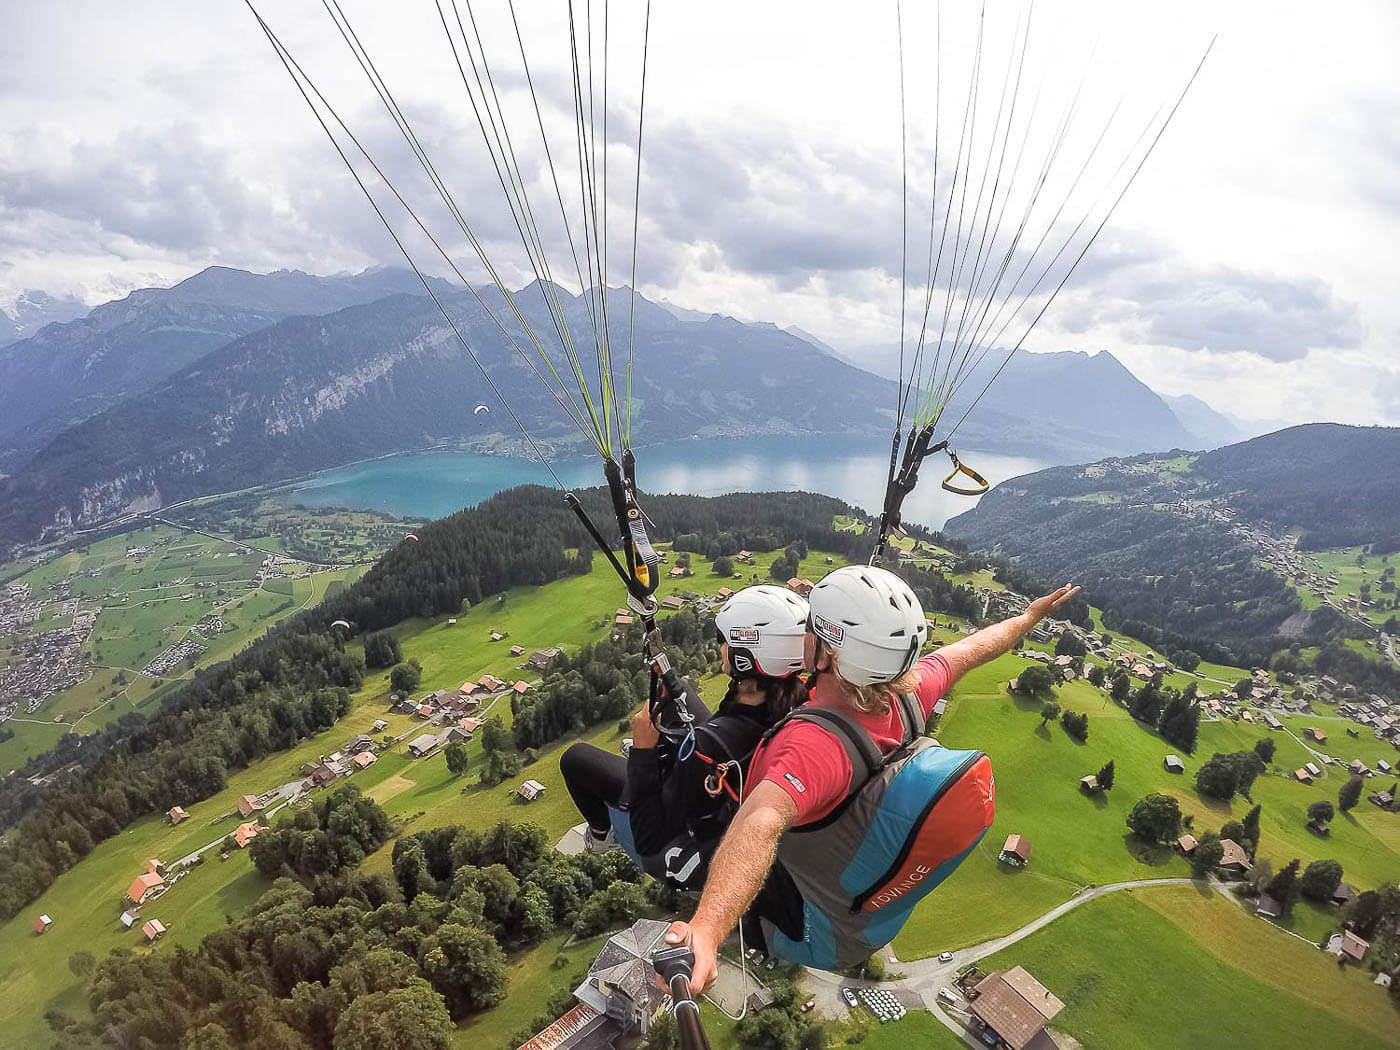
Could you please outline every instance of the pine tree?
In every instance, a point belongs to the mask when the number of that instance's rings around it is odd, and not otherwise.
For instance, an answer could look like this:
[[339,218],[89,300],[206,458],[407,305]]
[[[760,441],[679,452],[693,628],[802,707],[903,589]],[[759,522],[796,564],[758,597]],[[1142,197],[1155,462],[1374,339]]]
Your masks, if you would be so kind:
[[1246,846],[1252,858],[1258,847],[1260,835],[1260,823],[1261,805],[1256,804],[1246,815],[1242,823],[1242,833],[1247,842]]
[[1278,902],[1284,911],[1289,910],[1296,890],[1300,861],[1296,858],[1274,875],[1265,888],[1265,893]]
[[1114,762],[1111,758],[1097,773],[1096,778],[1098,785],[1100,789],[1106,791],[1111,789],[1113,785],[1115,774]]
[[1339,807],[1342,812],[1347,812],[1355,806],[1360,798],[1364,782],[1360,775],[1351,777],[1339,791],[1338,800]]

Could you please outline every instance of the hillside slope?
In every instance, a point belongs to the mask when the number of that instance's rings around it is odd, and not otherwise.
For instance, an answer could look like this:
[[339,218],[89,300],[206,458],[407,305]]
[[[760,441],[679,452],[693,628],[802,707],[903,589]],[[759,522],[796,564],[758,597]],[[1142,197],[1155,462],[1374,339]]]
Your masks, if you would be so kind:
[[142,392],[233,339],[294,315],[322,314],[398,292],[422,289],[415,277],[407,270],[379,269],[355,275],[320,277],[289,270],[262,275],[224,267],[211,267],[170,288],[147,288],[96,308],[80,319],[52,324],[0,350],[0,467],[10,471],[62,429],[95,415],[125,397]]
[[1339,627],[1339,615],[1325,608],[1301,616],[1301,601],[1286,579],[1263,565],[1258,536],[1237,522],[1253,522],[1300,533],[1300,545],[1374,544],[1377,552],[1400,547],[1400,430],[1313,423],[1194,457],[1176,454],[1108,460],[1086,466],[1052,468],[998,485],[972,510],[948,521],[946,533],[974,547],[994,549],[1049,578],[1074,580],[1130,632],[1148,624],[1198,652],[1233,663],[1265,658],[1277,636],[1317,639]]

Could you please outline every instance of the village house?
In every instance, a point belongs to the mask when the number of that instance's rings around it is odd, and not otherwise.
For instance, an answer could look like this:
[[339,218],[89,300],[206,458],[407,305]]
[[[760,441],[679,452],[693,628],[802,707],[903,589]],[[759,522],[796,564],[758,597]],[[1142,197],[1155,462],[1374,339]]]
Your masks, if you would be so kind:
[[722,601],[726,601],[733,596],[734,593],[732,589],[728,587],[720,587],[715,594],[717,598]]
[[1303,768],[1314,778],[1321,776],[1321,769],[1313,762],[1307,762]]
[[1017,834],[1011,834],[1006,839],[1002,849],[998,855],[1000,861],[1016,867],[1024,867],[1028,862],[1030,847],[1029,842],[1024,836]]
[[1168,773],[1179,774],[1184,773],[1185,768],[1182,760],[1176,754],[1168,754],[1163,761],[1164,768]]
[[489,633],[489,640],[492,642],[497,642],[505,639],[506,634],[494,630]]
[[1358,964],[1362,962],[1369,948],[1369,942],[1350,930],[1344,930],[1330,937],[1326,950],[1332,954],[1336,955],[1343,961],[1350,960]]
[[53,923],[52,918],[46,914],[41,914],[35,921],[34,927],[36,934],[43,934]]
[[372,738],[367,735],[360,734],[352,737],[343,750],[350,755],[356,755],[372,748],[373,744]]
[[1321,743],[1325,742],[1327,738],[1326,734],[1322,729],[1315,727],[1309,727],[1304,730],[1304,735],[1316,742]]
[[1221,839],[1220,842],[1223,852],[1217,867],[1222,870],[1236,874],[1243,874],[1251,870],[1252,866],[1247,853],[1239,844],[1230,839]]
[[372,765],[377,761],[377,756],[373,753],[369,751],[364,751],[355,755],[352,760],[356,768],[363,769],[367,768]]
[[501,689],[505,686],[505,682],[501,679],[491,674],[483,674],[478,681],[479,687],[488,692],[494,692]]
[[525,647],[518,644],[515,644],[510,647],[509,654],[513,657],[523,656],[526,652]]
[[1093,774],[1089,774],[1082,777],[1079,782],[1082,790],[1088,793],[1094,793],[1099,790],[1099,786],[1097,776]]
[[256,822],[249,822],[238,825],[233,835],[236,846],[241,849],[246,847],[261,832],[261,826]]
[[484,724],[484,719],[477,717],[464,717],[458,721],[458,727],[467,734],[467,738],[470,739],[472,734]]
[[426,733],[415,738],[408,743],[407,750],[411,757],[422,757],[430,752],[437,746],[438,738],[436,734]]
[[1335,906],[1341,907],[1351,902],[1356,895],[1354,889],[1347,883],[1341,882],[1333,892],[1330,898],[1330,903]]
[[562,647],[555,646],[550,648],[537,650],[530,655],[528,663],[532,666],[541,671],[547,670],[551,662],[562,655]]
[[124,929],[130,929],[136,922],[138,917],[139,909],[123,911],[118,919]]
[[651,962],[652,952],[661,941],[669,924],[664,921],[644,918],[638,920],[628,929],[610,937],[591,965],[584,980],[574,993],[580,1002],[621,1030],[621,1035],[645,1037],[653,1020],[663,1008],[668,997],[655,983],[655,971]]
[[1305,766],[1294,771],[1294,776],[1297,781],[1304,784],[1310,784],[1314,781],[1312,776]]
[[148,942],[153,942],[166,932],[166,928],[162,922],[157,919],[152,919],[143,924],[143,932]]
[[172,826],[177,825],[188,818],[188,812],[182,807],[177,805],[171,808],[168,812],[168,818]]
[[1006,1047],[1010,1050],[1019,1050],[1049,1048],[1055,1045],[1044,1032],[1045,1026],[1063,1009],[1064,1004],[1021,967],[1017,966],[1009,970],[994,972],[978,982],[970,1007],[975,1026],[983,1030],[983,1041],[994,1047]]
[[1282,723],[1271,711],[1264,711],[1263,716],[1266,725],[1272,730],[1281,730],[1284,728]]
[[661,608],[669,610],[679,610],[684,608],[686,603],[684,599],[676,595],[668,595],[661,601]]
[[513,684],[512,689],[516,695],[524,695],[532,687],[532,683],[522,680],[518,680]]
[[1391,791],[1374,792],[1368,796],[1368,800],[1384,810],[1392,810],[1395,806],[1395,798]]
[[690,575],[690,571],[683,567],[677,566],[669,569],[668,574],[669,578],[674,579],[683,578]]
[[260,797],[249,794],[244,794],[240,799],[237,806],[239,814],[245,819],[253,815],[254,813],[262,811],[265,807],[265,803]]
[[536,780],[528,779],[521,784],[516,792],[519,797],[526,802],[531,802],[541,797],[546,792],[546,786]]
[[388,724],[387,720],[381,719],[376,719],[371,726],[371,732],[378,733],[388,729]]
[[810,579],[794,577],[789,579],[787,583],[788,588],[799,596],[804,598],[809,596],[814,586],[813,582]]
[[734,561],[745,564],[752,563],[753,559],[753,555],[748,550],[742,550],[734,557]]
[[126,899],[133,905],[138,907],[145,901],[149,899],[165,885],[162,875],[149,870],[134,879],[126,892]]
[[1183,834],[1176,841],[1176,848],[1185,856],[1190,856],[1196,848],[1198,843],[1195,837],[1189,834]]
[[1256,915],[1271,920],[1280,918],[1282,914],[1282,907],[1279,901],[1267,894],[1262,894],[1259,899],[1256,906]]

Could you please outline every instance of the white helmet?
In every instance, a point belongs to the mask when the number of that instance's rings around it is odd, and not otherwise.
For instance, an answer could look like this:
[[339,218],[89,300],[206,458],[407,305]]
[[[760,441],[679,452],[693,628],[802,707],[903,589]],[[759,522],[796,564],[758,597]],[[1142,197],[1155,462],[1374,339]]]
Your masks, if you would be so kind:
[[839,676],[857,687],[891,682],[909,671],[917,660],[928,632],[923,608],[910,587],[892,572],[879,567],[849,566],[832,571],[814,587],[809,597],[813,633],[839,654]]
[[789,676],[803,669],[808,602],[801,597],[776,586],[758,585],[742,590],[729,599],[717,614],[715,621],[720,640],[728,645],[730,666],[736,678],[756,674],[779,678]]

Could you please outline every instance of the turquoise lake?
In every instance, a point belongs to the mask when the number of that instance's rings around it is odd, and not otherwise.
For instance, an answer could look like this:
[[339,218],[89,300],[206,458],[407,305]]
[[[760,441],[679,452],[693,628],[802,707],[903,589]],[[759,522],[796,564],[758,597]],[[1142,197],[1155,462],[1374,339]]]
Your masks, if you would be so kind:
[[[882,503],[889,446],[880,438],[825,436],[817,438],[773,437],[737,440],[699,439],[637,448],[638,482],[643,491],[709,496],[738,491],[802,490],[829,493],[875,514]],[[437,518],[474,504],[504,489],[525,483],[554,484],[540,462],[456,451],[433,451],[405,454],[324,471],[294,485],[292,499],[301,504],[378,510],[405,516]],[[904,518],[934,528],[976,503],[973,499],[946,493],[938,486],[948,461],[942,455],[927,461],[918,490],[906,502]],[[965,451],[964,458],[993,484],[1046,466],[1034,460]],[[581,457],[552,462],[564,485],[581,488],[604,484],[598,459]]]

